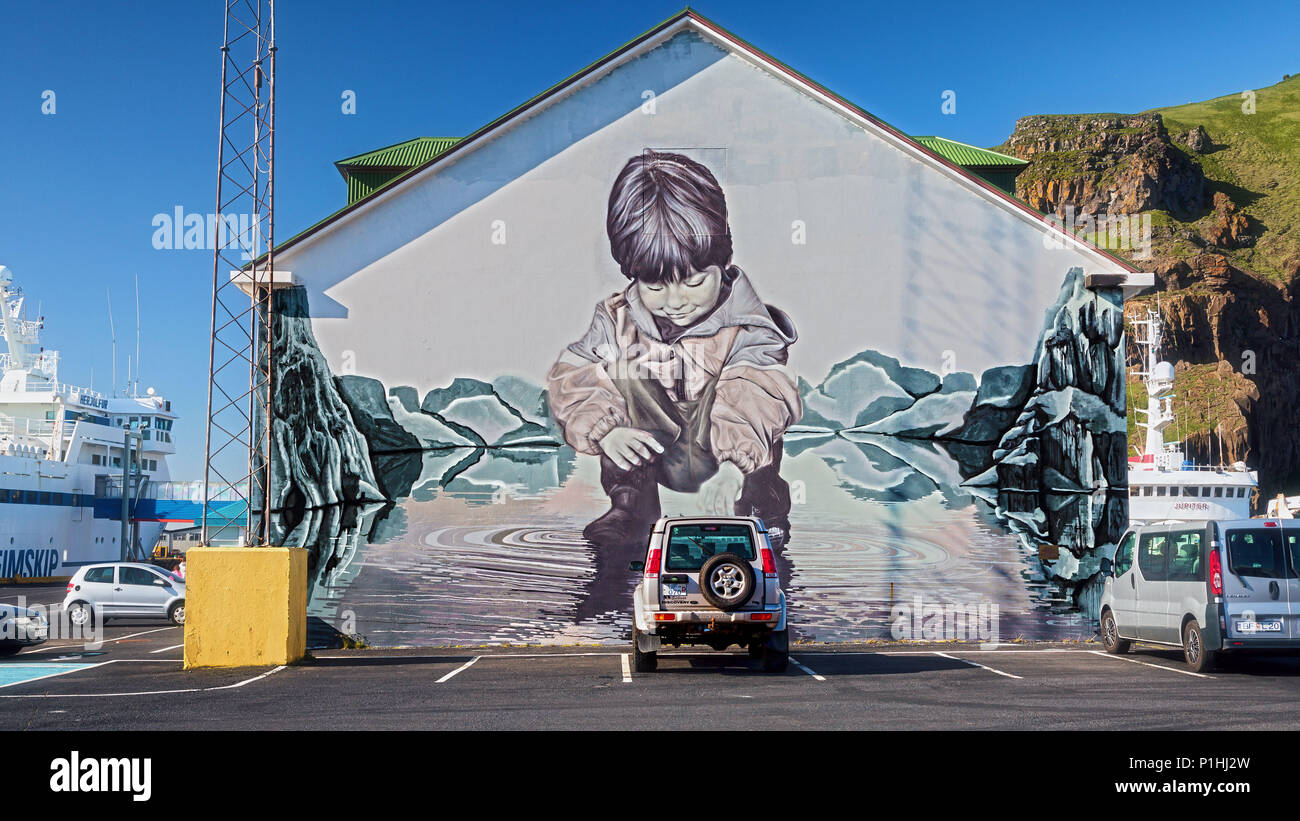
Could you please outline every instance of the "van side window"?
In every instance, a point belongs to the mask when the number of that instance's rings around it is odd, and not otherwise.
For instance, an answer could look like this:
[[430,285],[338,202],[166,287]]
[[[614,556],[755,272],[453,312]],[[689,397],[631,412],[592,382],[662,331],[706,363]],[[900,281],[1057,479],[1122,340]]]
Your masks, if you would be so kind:
[[1171,545],[1168,577],[1168,581],[1204,581],[1202,538],[1204,533],[1198,531],[1176,531],[1170,534]]
[[1146,533],[1139,539],[1138,564],[1144,578],[1148,581],[1164,581],[1167,577],[1167,555],[1169,551],[1169,535],[1165,533]]
[[1132,568],[1133,560],[1133,551],[1136,538],[1133,533],[1129,533],[1121,543],[1115,554],[1114,565],[1114,572],[1116,577],[1122,576]]

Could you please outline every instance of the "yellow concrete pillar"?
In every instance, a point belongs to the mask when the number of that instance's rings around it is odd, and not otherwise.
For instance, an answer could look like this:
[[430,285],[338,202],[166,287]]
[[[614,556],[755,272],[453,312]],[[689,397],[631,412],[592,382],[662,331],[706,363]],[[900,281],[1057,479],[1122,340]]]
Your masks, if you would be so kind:
[[184,668],[282,665],[302,659],[306,652],[307,550],[299,548],[267,547],[195,547],[187,552],[186,583],[186,619],[184,635]]

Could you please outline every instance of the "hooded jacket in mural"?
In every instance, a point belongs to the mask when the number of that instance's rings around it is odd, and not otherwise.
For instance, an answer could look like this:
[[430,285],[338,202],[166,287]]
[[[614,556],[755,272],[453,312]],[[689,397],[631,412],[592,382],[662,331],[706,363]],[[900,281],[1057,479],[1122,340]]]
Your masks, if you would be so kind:
[[710,390],[709,439],[711,452],[718,461],[731,461],[747,474],[767,465],[785,430],[800,419],[803,410],[796,385],[786,366],[788,346],[798,339],[793,323],[783,311],[763,303],[742,271],[735,267],[736,275],[726,296],[706,317],[688,327],[671,343],[665,341],[651,313],[640,300],[635,284],[597,304],[591,326],[581,340],[568,346],[547,376],[549,405],[569,444],[582,453],[600,455],[599,440],[613,428],[630,425],[627,403],[613,380],[630,378],[655,379],[675,401],[694,402]]

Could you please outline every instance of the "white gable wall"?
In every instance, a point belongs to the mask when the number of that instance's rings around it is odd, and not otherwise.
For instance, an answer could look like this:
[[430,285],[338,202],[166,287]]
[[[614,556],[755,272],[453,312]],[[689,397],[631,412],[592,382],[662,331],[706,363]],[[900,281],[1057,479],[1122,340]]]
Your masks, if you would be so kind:
[[[957,369],[978,374],[990,366],[1027,362],[1066,271],[1077,266],[1090,273],[1124,271],[1119,264],[1077,248],[1046,248],[1042,238],[1046,228],[924,159],[912,155],[753,63],[690,30],[583,85],[541,111],[505,124],[498,135],[437,165],[283,253],[276,262],[308,285],[317,340],[336,373],[354,372],[424,391],[463,376],[519,375],[538,384],[562,348],[584,332],[596,301],[627,285],[609,254],[604,225],[609,186],[627,159],[645,148],[682,150],[710,167],[727,193],[736,258],[765,300],[789,312],[800,332],[790,363],[808,381],[818,383],[832,364],[869,347],[937,372],[949,356]],[[642,111],[646,89],[655,91],[653,114]],[[799,221],[807,243],[791,242]]]

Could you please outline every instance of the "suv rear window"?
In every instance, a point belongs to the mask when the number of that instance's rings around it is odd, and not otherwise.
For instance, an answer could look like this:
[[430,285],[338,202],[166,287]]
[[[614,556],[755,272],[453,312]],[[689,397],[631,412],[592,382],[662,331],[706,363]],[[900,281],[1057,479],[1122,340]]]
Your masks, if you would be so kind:
[[1227,531],[1229,563],[1233,573],[1240,576],[1271,578],[1283,578],[1294,577],[1293,563],[1283,550],[1281,528],[1252,528]]
[[675,525],[670,528],[665,569],[671,571],[698,571],[711,556],[726,552],[734,553],[752,562],[755,556],[751,529],[745,525],[735,524],[702,524],[698,525]]

